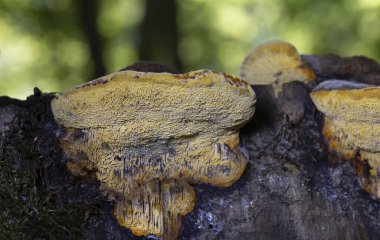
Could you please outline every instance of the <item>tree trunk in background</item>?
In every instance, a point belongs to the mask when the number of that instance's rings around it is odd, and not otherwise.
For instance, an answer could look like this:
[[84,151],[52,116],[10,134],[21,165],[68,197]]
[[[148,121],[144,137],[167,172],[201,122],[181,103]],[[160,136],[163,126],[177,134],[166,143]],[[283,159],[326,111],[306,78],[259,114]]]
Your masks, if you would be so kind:
[[181,71],[181,63],[177,54],[178,42],[177,6],[175,0],[146,0],[145,16],[140,27],[140,37],[141,39],[139,47],[139,54],[140,60],[147,60],[170,64],[178,70]]
[[[335,164],[329,162],[327,147],[321,132],[322,124],[321,114],[315,109],[309,94],[311,87],[297,82],[284,84],[283,93],[278,98],[274,98],[272,86],[253,86],[257,96],[256,112],[253,118],[241,131],[241,141],[249,157],[250,163],[240,180],[228,189],[221,189],[202,184],[196,186],[197,201],[194,210],[183,218],[182,229],[179,238],[184,240],[239,239],[369,239],[380,239],[380,200],[373,197],[360,188],[353,169],[349,163]],[[49,94],[43,95],[36,89],[35,94],[24,101],[14,100],[4,97],[0,99],[0,203],[0,231],[4,239],[52,238],[67,239],[123,240],[130,239],[153,239],[133,236],[129,230],[119,226],[112,213],[113,205],[100,193],[98,184],[74,178],[66,172],[64,158],[55,149],[55,137],[58,129],[51,112],[50,101],[53,96]],[[334,72],[322,67],[318,73],[318,82],[334,77]],[[336,57],[323,60],[335,68],[341,59]],[[374,76],[369,71],[363,72],[372,82]],[[352,76],[346,75],[345,79],[352,80]],[[376,84],[380,85],[380,78],[376,78]]]
[[103,45],[101,36],[97,28],[98,6],[98,0],[78,0],[80,18],[83,31],[86,37],[90,51],[91,59],[93,67],[93,71],[92,75],[90,79],[94,79],[99,77],[105,75],[106,71],[103,61]]

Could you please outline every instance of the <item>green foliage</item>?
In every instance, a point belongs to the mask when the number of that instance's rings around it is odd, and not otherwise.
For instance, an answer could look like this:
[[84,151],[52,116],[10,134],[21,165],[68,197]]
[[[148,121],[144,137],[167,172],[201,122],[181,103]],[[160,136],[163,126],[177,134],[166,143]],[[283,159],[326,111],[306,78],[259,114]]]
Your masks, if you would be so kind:
[[335,1],[325,0],[312,1],[306,0],[273,0],[269,1],[251,0],[222,0],[216,1],[195,0],[191,1],[179,1],[180,10],[179,17],[182,40],[179,48],[182,60],[187,70],[206,67],[228,72],[234,74],[238,74],[239,65],[247,52],[257,44],[268,39],[281,39],[293,43],[302,54],[315,54],[336,53],[343,56],[352,55],[363,55],[380,60],[380,32],[376,31],[380,10],[380,0],[339,0]]
[[[237,75],[240,62],[248,51],[258,43],[268,39],[282,39],[293,43],[302,54],[322,54],[332,52],[342,55],[363,55],[380,60],[380,33],[377,29],[380,10],[380,0],[320,0],[316,1],[302,0],[273,0],[269,1],[253,0],[177,0],[178,10],[177,16],[180,42],[177,50],[183,65],[183,71],[205,68],[215,69]],[[30,94],[34,86],[40,86],[44,92],[61,91],[79,83],[90,80],[92,69],[88,44],[80,27],[80,16],[78,1],[70,0],[35,0],[31,1],[13,0],[2,0],[0,6],[0,95],[9,95],[13,97],[24,97]],[[145,0],[115,0],[111,1],[99,0],[98,29],[104,44],[103,54],[106,67],[108,73],[116,71],[138,60],[138,48],[140,43],[139,26],[144,17]]]
[[[78,1],[70,0],[44,0],[22,1],[5,0],[0,2],[0,95],[7,95],[12,97],[23,98],[32,94],[33,87],[38,86],[45,92],[58,92],[91,79],[92,71],[89,48],[81,28],[80,15],[78,8]],[[101,1],[98,21],[99,29],[104,41],[104,53],[106,65],[108,72],[117,71],[137,59],[135,38],[136,24],[141,20],[143,7],[140,0],[127,1],[117,0],[113,1]]]

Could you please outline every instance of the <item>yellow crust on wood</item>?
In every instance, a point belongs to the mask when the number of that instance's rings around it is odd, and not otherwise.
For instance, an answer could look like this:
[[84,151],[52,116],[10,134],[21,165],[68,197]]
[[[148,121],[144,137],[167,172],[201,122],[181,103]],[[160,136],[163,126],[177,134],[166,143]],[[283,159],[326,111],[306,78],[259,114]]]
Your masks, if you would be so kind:
[[357,173],[364,176],[359,177],[362,187],[367,191],[380,198],[380,87],[361,87],[354,89],[326,89],[316,90],[311,93],[312,99],[318,110],[324,114],[324,120],[323,133],[329,144],[330,149],[342,155],[345,159],[361,161],[365,165],[369,166],[369,169],[357,169]]
[[313,80],[315,77],[314,71],[309,67],[307,63],[301,60],[297,50],[293,45],[284,41],[276,40],[262,43],[252,50],[245,58],[240,67],[240,77],[247,80],[249,84],[258,85],[272,85],[274,89],[275,95],[282,91],[282,85],[289,82],[296,81],[307,82]]
[[189,183],[205,182],[220,187],[230,187],[244,172],[247,161],[239,149],[239,129],[247,123],[254,113],[255,95],[250,86],[243,80],[221,73],[208,70],[201,70],[185,74],[149,73],[126,71],[109,75],[69,90],[58,96],[51,102],[55,121],[66,128],[59,138],[60,146],[69,158],[68,169],[74,174],[81,176],[93,172],[101,183],[101,187],[112,198],[117,199],[114,213],[120,224],[131,229],[135,235],[145,235],[152,234],[169,239],[176,238],[181,226],[181,216],[191,211],[195,203],[195,192]]
[[380,87],[365,87],[367,88],[353,89],[342,89],[313,91],[311,95],[315,104],[320,111],[331,118],[337,118],[351,122],[361,122],[380,123]]

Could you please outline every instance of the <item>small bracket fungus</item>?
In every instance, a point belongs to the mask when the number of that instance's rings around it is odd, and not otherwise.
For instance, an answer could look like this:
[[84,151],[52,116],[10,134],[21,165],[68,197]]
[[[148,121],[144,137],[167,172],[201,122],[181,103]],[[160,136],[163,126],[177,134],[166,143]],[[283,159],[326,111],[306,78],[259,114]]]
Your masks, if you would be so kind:
[[282,85],[289,82],[295,81],[308,82],[314,79],[315,75],[313,71],[307,63],[301,60],[297,50],[293,45],[284,41],[276,40],[264,42],[252,50],[245,58],[240,67],[240,76],[250,84],[255,85],[272,85],[274,90],[274,95],[277,97],[282,90]]
[[191,184],[203,182],[222,187],[231,186],[242,174],[248,161],[239,150],[239,130],[254,114],[255,95],[250,86],[243,80],[221,73],[208,70],[201,70],[185,74],[151,73],[124,71],[112,74],[71,89],[56,97],[51,104],[55,120],[65,127],[59,139],[60,146],[69,158],[67,165],[70,172],[83,177],[93,172],[109,197],[116,200],[114,214],[120,224],[130,229],[134,234],[139,236],[152,234],[169,239],[177,238],[181,225],[181,217],[193,209],[195,202],[195,193]]
[[356,83],[345,81],[331,80],[322,83],[315,88],[311,94],[312,99],[318,110],[324,114],[324,119],[323,134],[328,141],[330,150],[333,150],[340,154],[346,159],[353,159],[358,160],[365,166],[369,166],[369,170],[363,169],[357,169],[362,177],[358,179],[365,190],[380,198],[380,87],[361,83]]

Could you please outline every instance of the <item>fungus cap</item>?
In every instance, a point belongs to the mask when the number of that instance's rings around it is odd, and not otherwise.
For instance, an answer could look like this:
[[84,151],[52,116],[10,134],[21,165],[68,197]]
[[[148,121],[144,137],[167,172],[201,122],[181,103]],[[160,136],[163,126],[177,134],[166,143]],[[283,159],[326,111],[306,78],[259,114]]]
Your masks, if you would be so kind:
[[287,42],[278,40],[273,40],[262,43],[252,50],[245,58],[240,67],[240,77],[247,80],[249,84],[256,85],[273,85],[274,89],[275,95],[282,91],[282,84],[294,81],[308,82],[314,79],[315,77],[314,71],[309,67],[307,63],[301,60],[297,50],[293,45]]
[[207,70],[201,70],[184,74],[156,73],[128,71],[118,72],[92,81],[69,90],[58,96],[52,101],[52,109],[55,119],[64,129],[59,139],[60,146],[69,159],[67,166],[71,173],[84,177],[90,172],[95,172],[95,177],[100,181],[101,186],[111,199],[116,199],[114,214],[120,224],[131,229],[135,235],[147,235],[152,234],[169,239],[176,238],[181,226],[181,216],[191,211],[195,203],[194,189],[190,184],[203,182],[222,187],[228,187],[238,180],[246,166],[247,160],[239,150],[239,129],[247,123],[254,113],[255,95],[250,86],[243,80],[223,73]]
[[356,122],[361,122],[380,123],[380,88],[373,85],[339,80],[329,80],[331,81],[326,81],[318,85],[311,94],[314,103],[320,111],[331,118],[337,119],[341,119],[345,121]]
[[311,94],[312,99],[318,110],[322,112],[324,116],[323,134],[327,140],[329,145],[329,149],[342,155],[345,159],[356,160],[364,164],[369,166],[369,170],[363,174],[361,169],[360,174],[367,177],[358,178],[364,189],[380,198],[380,177],[378,174],[380,171],[380,87],[366,84],[335,80],[331,80],[322,83],[315,88]]

